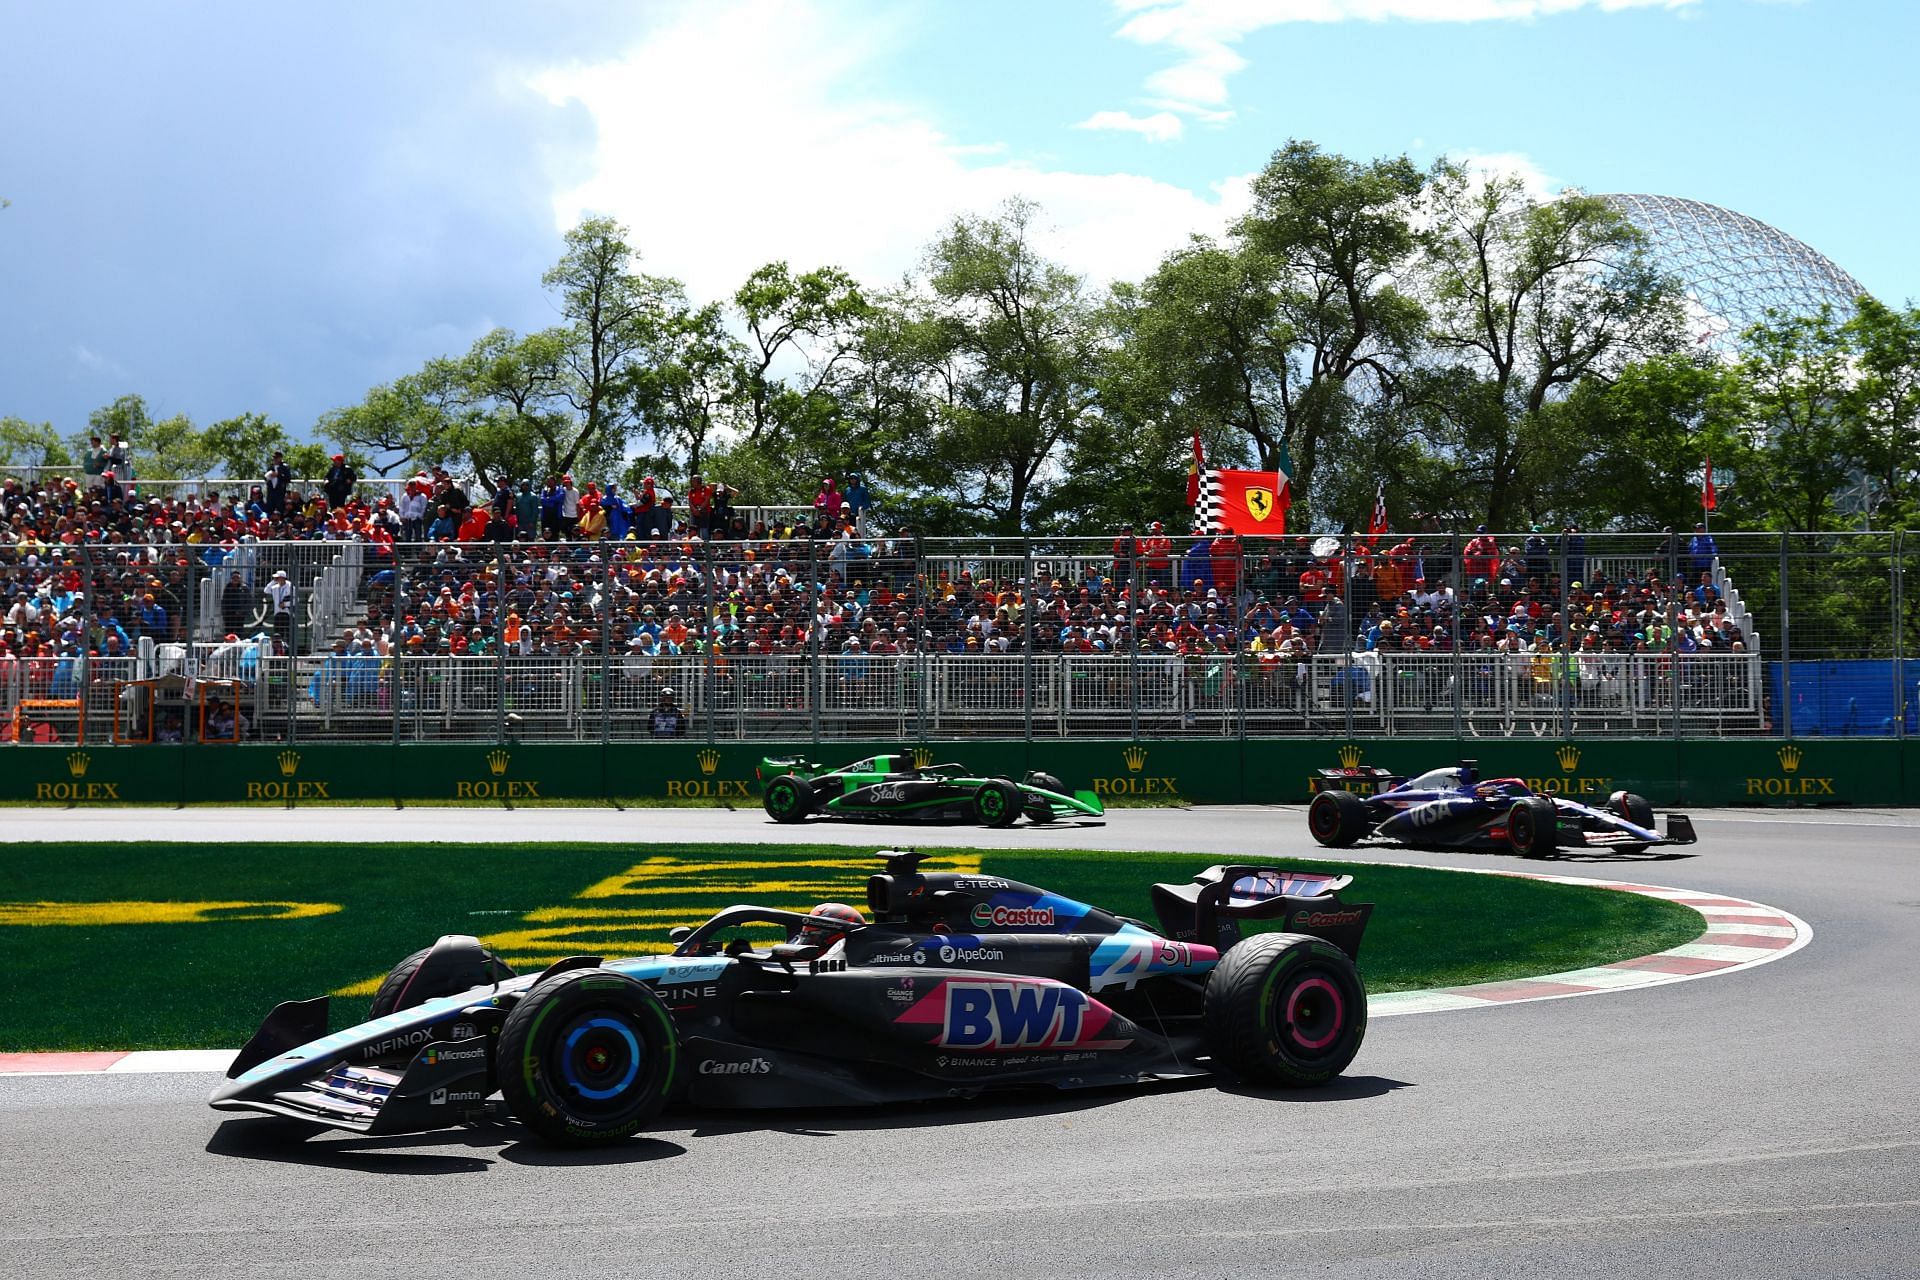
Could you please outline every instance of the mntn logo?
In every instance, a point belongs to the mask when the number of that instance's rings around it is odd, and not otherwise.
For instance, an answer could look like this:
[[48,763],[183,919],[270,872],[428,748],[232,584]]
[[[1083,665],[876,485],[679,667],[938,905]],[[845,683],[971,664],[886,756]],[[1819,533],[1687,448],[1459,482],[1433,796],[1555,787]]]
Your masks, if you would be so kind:
[[1071,1045],[1079,1039],[1088,998],[1076,989],[1058,985],[950,982],[945,985],[946,1013],[943,1029],[935,1043],[945,1047],[967,1049],[1012,1049]]

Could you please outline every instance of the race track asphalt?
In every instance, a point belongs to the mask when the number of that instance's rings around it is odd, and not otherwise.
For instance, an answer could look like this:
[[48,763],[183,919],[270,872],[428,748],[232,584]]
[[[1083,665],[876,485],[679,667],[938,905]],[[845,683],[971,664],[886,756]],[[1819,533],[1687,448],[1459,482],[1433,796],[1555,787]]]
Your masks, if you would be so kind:
[[[1323,1093],[1263,1094],[1205,1084],[853,1111],[682,1116],[618,1149],[582,1155],[535,1147],[514,1127],[378,1141],[331,1134],[290,1141],[272,1119],[223,1118],[203,1105],[212,1076],[0,1077],[0,1275],[603,1276],[1200,1276],[1780,1277],[1920,1275],[1920,817],[1888,812],[1698,813],[1698,856],[1550,868],[1736,894],[1794,912],[1816,931],[1807,949],[1745,973],[1619,994],[1378,1020],[1344,1081]],[[755,813],[541,809],[508,813],[361,810],[12,813],[13,838],[752,840],[829,839],[855,845],[968,843],[1188,849],[1275,860],[1310,851],[1297,808],[1119,811],[1105,827],[1015,833],[769,826]],[[1381,852],[1378,857],[1446,865],[1532,867],[1511,859]]]

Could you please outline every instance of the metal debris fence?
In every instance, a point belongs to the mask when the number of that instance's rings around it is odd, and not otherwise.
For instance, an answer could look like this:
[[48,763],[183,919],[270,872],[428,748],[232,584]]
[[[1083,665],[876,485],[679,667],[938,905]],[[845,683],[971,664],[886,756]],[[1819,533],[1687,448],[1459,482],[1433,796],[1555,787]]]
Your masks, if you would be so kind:
[[1920,731],[1920,600],[1913,589],[1920,542],[1899,532],[1838,534],[1473,534],[1175,541],[1165,549],[1106,538],[753,543],[374,545],[358,542],[0,548],[0,738],[24,745],[155,741],[579,742],[646,739],[664,689],[685,714],[684,735],[716,741],[1019,738],[1285,738],[1365,734],[1557,738],[1903,737]]

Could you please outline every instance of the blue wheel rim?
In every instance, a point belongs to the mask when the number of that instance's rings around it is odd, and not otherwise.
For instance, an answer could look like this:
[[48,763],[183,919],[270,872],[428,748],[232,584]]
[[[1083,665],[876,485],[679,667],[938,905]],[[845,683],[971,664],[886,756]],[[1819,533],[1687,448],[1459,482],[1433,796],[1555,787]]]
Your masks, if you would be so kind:
[[595,1015],[577,1022],[568,1030],[561,1055],[563,1082],[582,1098],[592,1101],[605,1101],[620,1096],[637,1079],[644,1057],[644,1048],[629,1026],[618,1020],[602,1015]]

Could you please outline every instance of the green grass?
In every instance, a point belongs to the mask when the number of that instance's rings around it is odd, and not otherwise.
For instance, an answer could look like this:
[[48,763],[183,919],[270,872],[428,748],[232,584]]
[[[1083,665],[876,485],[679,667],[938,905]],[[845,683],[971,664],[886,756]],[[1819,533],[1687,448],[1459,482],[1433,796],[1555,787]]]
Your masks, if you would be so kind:
[[[361,1018],[372,986],[396,959],[446,933],[478,933],[525,971],[575,953],[617,955],[663,949],[667,930],[741,900],[793,907],[830,899],[860,903],[873,859],[858,847],[459,845],[52,843],[0,845],[0,963],[10,979],[0,991],[0,1050],[233,1046],[244,1042],[273,1003],[337,991],[335,1026]],[[1379,904],[1362,953],[1362,974],[1376,993],[1493,980],[1624,959],[1684,943],[1701,932],[1698,914],[1665,902],[1599,890],[1408,868],[1358,867],[1350,898]],[[1148,919],[1147,884],[1186,879],[1213,859],[1195,855],[1091,852],[1069,855],[943,850],[932,867],[987,870]],[[337,905],[338,911],[264,920],[261,908],[210,907],[188,923],[127,922],[154,908],[70,905],[130,903],[290,903]]]

